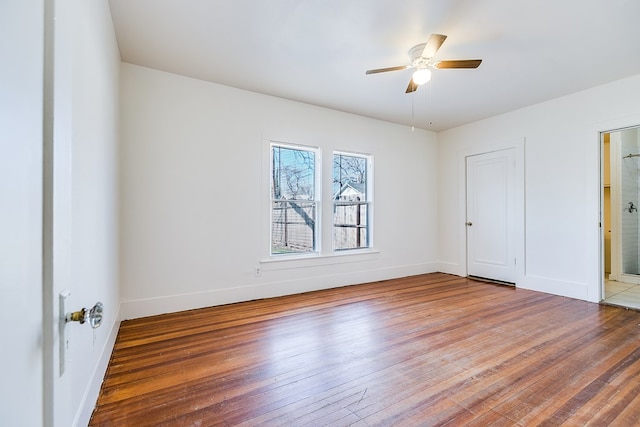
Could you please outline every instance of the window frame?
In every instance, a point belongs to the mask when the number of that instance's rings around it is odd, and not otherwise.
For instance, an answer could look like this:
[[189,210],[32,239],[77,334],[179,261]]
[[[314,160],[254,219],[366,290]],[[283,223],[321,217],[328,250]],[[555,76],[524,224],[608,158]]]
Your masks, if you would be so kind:
[[[322,166],[321,151],[319,147],[300,144],[287,143],[276,141],[270,141],[269,146],[269,244],[269,255],[271,259],[294,258],[306,257],[320,255],[322,248]],[[290,201],[298,201],[304,203],[313,203],[315,206],[315,216],[313,232],[313,247],[311,251],[295,251],[278,253],[274,251],[274,236],[273,232],[274,210],[274,204],[283,200]],[[310,152],[314,153],[314,162],[313,199],[276,199],[275,196],[273,175],[274,173],[274,147],[278,147],[286,149]]]
[[[332,250],[333,254],[340,253],[344,254],[356,251],[370,251],[373,247],[373,193],[373,178],[374,174],[373,167],[373,156],[370,154],[341,150],[333,150],[332,155],[331,169],[332,184],[331,188],[332,202],[331,229]],[[365,191],[365,201],[353,201],[353,202],[337,200],[333,187],[335,160],[335,155],[359,158],[365,159],[366,168]],[[335,214],[337,206],[344,206],[347,205],[366,205],[366,229],[365,233],[366,239],[366,246],[341,248],[336,247],[336,219]],[[339,225],[341,229],[345,225]]]

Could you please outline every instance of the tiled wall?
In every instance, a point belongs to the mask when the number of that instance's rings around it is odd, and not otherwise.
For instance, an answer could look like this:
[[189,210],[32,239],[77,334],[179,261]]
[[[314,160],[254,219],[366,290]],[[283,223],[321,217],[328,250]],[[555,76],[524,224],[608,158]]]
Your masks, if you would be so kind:
[[[640,215],[637,209],[629,212],[629,203],[631,202],[637,208],[639,204],[639,168],[640,157],[625,158],[623,157],[621,165],[621,221],[622,235],[621,239],[622,249],[622,270],[624,274],[640,274],[640,231]],[[623,156],[640,153],[640,148],[638,144],[637,130],[622,131],[621,144],[621,152]]]

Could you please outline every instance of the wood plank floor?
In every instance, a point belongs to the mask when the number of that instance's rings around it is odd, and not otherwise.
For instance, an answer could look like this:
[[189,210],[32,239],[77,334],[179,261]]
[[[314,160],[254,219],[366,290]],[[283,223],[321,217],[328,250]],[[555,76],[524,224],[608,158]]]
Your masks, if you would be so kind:
[[275,426],[464,425],[569,425],[638,425],[640,418],[640,312],[435,273],[323,291],[202,309],[123,322],[90,426],[192,426],[271,425]]

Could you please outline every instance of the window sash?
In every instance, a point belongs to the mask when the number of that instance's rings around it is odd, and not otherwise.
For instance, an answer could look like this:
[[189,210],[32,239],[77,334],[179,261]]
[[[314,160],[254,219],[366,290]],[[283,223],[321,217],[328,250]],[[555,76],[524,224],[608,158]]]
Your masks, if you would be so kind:
[[370,235],[369,231],[370,227],[370,202],[342,202],[334,204],[333,227],[333,235],[334,251],[340,251],[356,249],[361,249],[370,247]]
[[[333,176],[334,182],[333,193],[333,214],[332,219],[333,251],[345,251],[357,249],[371,248],[371,214],[372,210],[371,189],[371,184],[369,180],[372,175],[371,157],[367,155],[338,152],[333,153]],[[342,191],[348,185],[352,188],[349,190],[356,193],[343,197],[347,199],[340,199]],[[357,200],[350,200],[351,196]],[[349,170],[350,166],[353,170]]]
[[[317,149],[302,146],[278,144],[272,143],[270,151],[271,155],[270,170],[271,174],[270,207],[270,252],[272,256],[316,253],[319,249],[319,237],[320,226],[319,222],[320,202],[317,198],[319,193],[319,153]],[[282,159],[283,152],[287,153],[290,157]]]
[[272,217],[271,224],[271,255],[306,253],[311,253],[317,251],[317,213],[318,203],[311,201],[273,200],[271,208]]

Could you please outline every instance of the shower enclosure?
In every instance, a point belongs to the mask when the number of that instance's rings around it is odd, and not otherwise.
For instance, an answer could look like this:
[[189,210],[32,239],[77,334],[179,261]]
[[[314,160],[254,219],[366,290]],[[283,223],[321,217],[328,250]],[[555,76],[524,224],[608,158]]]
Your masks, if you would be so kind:
[[[632,128],[603,134],[604,159],[610,163],[603,168],[603,192],[605,220],[605,270],[609,267],[609,279],[621,282],[634,283],[640,283],[640,214],[638,210],[640,203],[640,135],[639,128]],[[607,237],[611,239],[607,246]]]

